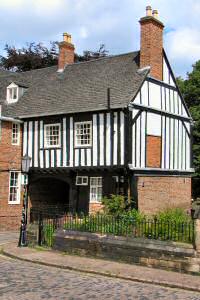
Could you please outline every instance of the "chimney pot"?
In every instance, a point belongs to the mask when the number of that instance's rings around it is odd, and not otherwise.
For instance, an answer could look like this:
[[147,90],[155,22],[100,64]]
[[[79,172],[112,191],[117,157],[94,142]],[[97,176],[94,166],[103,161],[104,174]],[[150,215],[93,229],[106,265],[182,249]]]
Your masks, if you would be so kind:
[[70,43],[72,43],[72,39],[70,34],[66,33],[63,33],[63,41]]
[[152,16],[152,10],[151,6],[147,6],[146,9],[146,16]]
[[153,10],[153,17],[157,19],[159,18],[158,10]]

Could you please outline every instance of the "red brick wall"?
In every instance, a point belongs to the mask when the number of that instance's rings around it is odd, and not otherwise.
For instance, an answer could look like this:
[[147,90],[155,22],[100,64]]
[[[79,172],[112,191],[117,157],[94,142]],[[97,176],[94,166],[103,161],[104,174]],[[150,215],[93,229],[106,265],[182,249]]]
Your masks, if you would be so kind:
[[61,42],[59,45],[59,54],[58,69],[64,69],[64,68],[66,64],[70,64],[74,63],[74,46],[71,44],[65,42]]
[[163,78],[163,29],[164,27],[161,22],[157,21],[155,18],[151,17],[145,17],[140,20],[141,27],[140,56],[140,67],[143,68],[141,67],[151,66],[151,73],[150,71],[151,76],[157,79],[162,80]]
[[20,225],[22,205],[22,196],[20,204],[8,204],[9,190],[9,170],[21,170],[22,142],[22,132],[20,132],[20,145],[18,146],[11,144],[12,132],[12,122],[2,122],[1,125],[2,125],[0,145],[0,230],[18,229]]
[[100,203],[89,203],[89,213],[93,213],[91,214],[96,213],[102,211],[103,207],[104,206]]
[[157,212],[165,209],[170,208],[180,207],[186,210],[191,208],[191,178],[187,177],[174,176],[164,177],[160,177],[158,176],[154,177],[142,176],[137,179],[138,204],[139,210],[147,214],[153,214]]
[[148,135],[147,138],[147,167],[154,168],[160,168],[161,166],[161,146],[162,140],[161,142],[161,137],[156,136],[152,136]]

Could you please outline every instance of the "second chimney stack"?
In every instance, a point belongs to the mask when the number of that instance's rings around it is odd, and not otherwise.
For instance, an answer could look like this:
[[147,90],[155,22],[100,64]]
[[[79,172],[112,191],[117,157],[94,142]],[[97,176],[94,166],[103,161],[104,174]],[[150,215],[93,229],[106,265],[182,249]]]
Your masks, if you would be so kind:
[[66,33],[64,33],[63,36],[63,41],[59,43],[59,52],[58,69],[59,71],[63,71],[65,67],[65,65],[74,63],[74,53],[75,49],[73,44],[72,43],[72,39],[70,34]]

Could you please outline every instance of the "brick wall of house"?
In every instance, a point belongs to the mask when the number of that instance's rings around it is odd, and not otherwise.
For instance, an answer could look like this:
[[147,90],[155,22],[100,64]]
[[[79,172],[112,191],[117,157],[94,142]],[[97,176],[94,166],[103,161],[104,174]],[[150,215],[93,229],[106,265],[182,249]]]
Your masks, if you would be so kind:
[[100,203],[89,203],[89,213],[94,214],[98,212],[102,211],[103,207],[104,206]]
[[0,151],[0,230],[18,229],[20,225],[22,207],[23,191],[23,186],[21,186],[21,192],[22,190],[20,204],[8,204],[9,192],[9,175],[10,170],[16,170],[21,171],[21,165],[22,147],[21,149],[22,141],[22,132],[20,132],[20,145],[12,145],[11,141],[12,135],[12,122],[1,122],[1,128]]
[[154,168],[161,168],[161,146],[162,140],[161,142],[161,137],[156,136],[152,136],[148,135],[147,138],[147,167]]
[[148,214],[153,214],[157,212],[165,209],[170,208],[180,207],[186,210],[191,209],[191,178],[187,177],[174,176],[168,177],[163,176],[163,177],[156,176],[156,177],[145,176],[137,177],[138,208],[142,212]]

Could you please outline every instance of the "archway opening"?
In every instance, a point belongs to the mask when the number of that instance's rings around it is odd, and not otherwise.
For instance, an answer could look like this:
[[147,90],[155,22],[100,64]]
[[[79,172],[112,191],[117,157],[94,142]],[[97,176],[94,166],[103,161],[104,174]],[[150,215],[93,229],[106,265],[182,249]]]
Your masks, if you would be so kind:
[[68,183],[59,179],[50,177],[45,177],[43,178],[39,178],[30,184],[29,189],[29,194],[31,207],[34,209],[47,210],[56,210],[61,212],[65,211],[69,211],[69,192],[70,188]]

